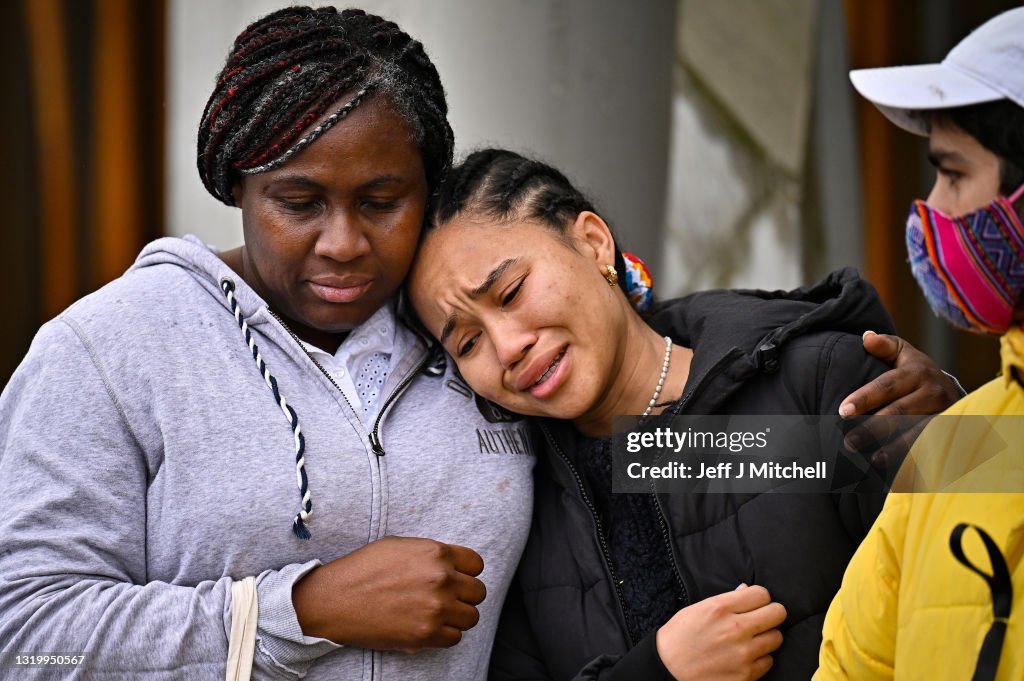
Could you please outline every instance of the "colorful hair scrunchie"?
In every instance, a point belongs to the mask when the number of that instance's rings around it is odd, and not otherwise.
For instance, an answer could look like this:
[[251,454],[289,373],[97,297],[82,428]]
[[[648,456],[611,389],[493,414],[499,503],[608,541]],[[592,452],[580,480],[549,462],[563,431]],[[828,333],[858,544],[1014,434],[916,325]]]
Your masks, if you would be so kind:
[[653,286],[650,271],[644,262],[637,255],[627,252],[621,252],[625,263],[626,289],[628,299],[638,312],[645,312],[651,305],[653,298]]

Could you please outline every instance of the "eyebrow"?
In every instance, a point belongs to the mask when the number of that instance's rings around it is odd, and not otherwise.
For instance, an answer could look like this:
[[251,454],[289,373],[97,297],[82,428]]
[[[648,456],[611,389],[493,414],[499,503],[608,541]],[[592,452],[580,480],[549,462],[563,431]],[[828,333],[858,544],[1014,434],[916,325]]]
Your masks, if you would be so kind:
[[[482,284],[469,292],[469,297],[474,300],[487,293],[504,273],[519,262],[519,258],[511,258],[503,261],[489,273]],[[448,339],[454,330],[457,322],[457,316],[453,314],[447,318],[440,335],[440,344],[445,345]]]
[[359,188],[363,190],[372,189],[383,185],[394,184],[400,184],[406,180],[403,176],[392,174],[385,174],[387,175],[380,176],[360,185]]
[[444,346],[452,333],[456,325],[457,320],[455,315],[450,315],[447,319],[440,335],[440,343]]
[[949,161],[957,163],[965,163],[966,159],[959,153],[955,151],[944,150],[938,149],[940,150],[930,150],[927,157],[929,162],[932,166],[937,167],[944,162]]
[[304,187],[319,190],[323,189],[322,185],[312,180],[305,176],[304,175],[284,175],[273,178],[264,188],[264,192],[269,192],[274,188],[283,185],[291,185]]
[[469,292],[470,299],[476,299],[485,294],[492,288],[497,281],[507,270],[515,265],[519,262],[519,258],[511,258],[505,260],[492,270],[481,285]]
[[[324,188],[322,184],[310,179],[306,176],[299,174],[291,174],[276,177],[268,183],[266,187],[268,191],[275,186],[286,185],[299,186],[312,189],[321,190]],[[394,174],[387,174],[372,179],[360,185],[359,190],[364,191],[392,184],[400,184],[405,181],[405,177]]]

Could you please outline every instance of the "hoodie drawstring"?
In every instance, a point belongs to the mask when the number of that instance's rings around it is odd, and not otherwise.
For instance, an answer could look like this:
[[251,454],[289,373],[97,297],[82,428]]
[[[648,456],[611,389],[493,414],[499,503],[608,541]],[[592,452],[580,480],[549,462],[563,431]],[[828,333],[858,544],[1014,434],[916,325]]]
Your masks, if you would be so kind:
[[295,410],[289,405],[281,394],[275,377],[271,374],[262,357],[246,322],[243,318],[238,304],[233,292],[235,287],[234,282],[226,277],[221,280],[220,285],[227,298],[233,314],[263,378],[288,421],[293,433],[296,455],[296,480],[301,499],[300,508],[293,521],[292,531],[299,539],[308,539],[312,536],[306,525],[312,513],[311,496],[304,464],[304,455],[305,443]]

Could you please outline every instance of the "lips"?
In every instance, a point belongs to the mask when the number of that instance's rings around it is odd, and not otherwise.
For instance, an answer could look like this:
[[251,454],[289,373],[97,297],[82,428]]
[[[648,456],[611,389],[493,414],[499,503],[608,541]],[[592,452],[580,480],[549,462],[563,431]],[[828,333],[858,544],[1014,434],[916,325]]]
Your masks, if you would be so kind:
[[549,378],[555,371],[558,365],[564,356],[564,350],[553,361],[549,367],[531,386],[531,388],[540,385]]
[[531,390],[551,378],[558,368],[567,350],[567,346],[562,346],[551,350],[535,358],[519,376],[515,383],[516,389],[520,391]]
[[350,303],[359,299],[369,290],[373,283],[373,279],[365,276],[357,275],[347,275],[343,276],[327,276],[310,279],[308,282],[315,295],[327,302],[334,303]]

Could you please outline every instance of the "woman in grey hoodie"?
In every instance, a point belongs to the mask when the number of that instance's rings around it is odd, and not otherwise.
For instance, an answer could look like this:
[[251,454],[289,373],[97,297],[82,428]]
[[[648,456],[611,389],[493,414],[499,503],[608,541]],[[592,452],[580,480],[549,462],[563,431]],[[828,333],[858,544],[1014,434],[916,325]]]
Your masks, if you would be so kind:
[[[248,26],[237,39],[200,122],[198,166],[204,184],[217,199],[242,210],[244,245],[219,254],[193,238],[159,240],[147,246],[127,273],[45,324],[0,400],[0,637],[5,664],[19,666],[46,652],[81,653],[85,658],[60,673],[76,678],[224,679],[233,617],[233,583],[254,576],[257,608],[253,677],[264,679],[484,679],[499,608],[527,535],[534,456],[521,422],[479,407],[471,392],[397,313],[394,296],[409,267],[429,198],[452,159],[452,139],[442,85],[421,44],[384,19],[352,10],[290,8]],[[23,668],[17,678],[50,674],[46,668]]]

